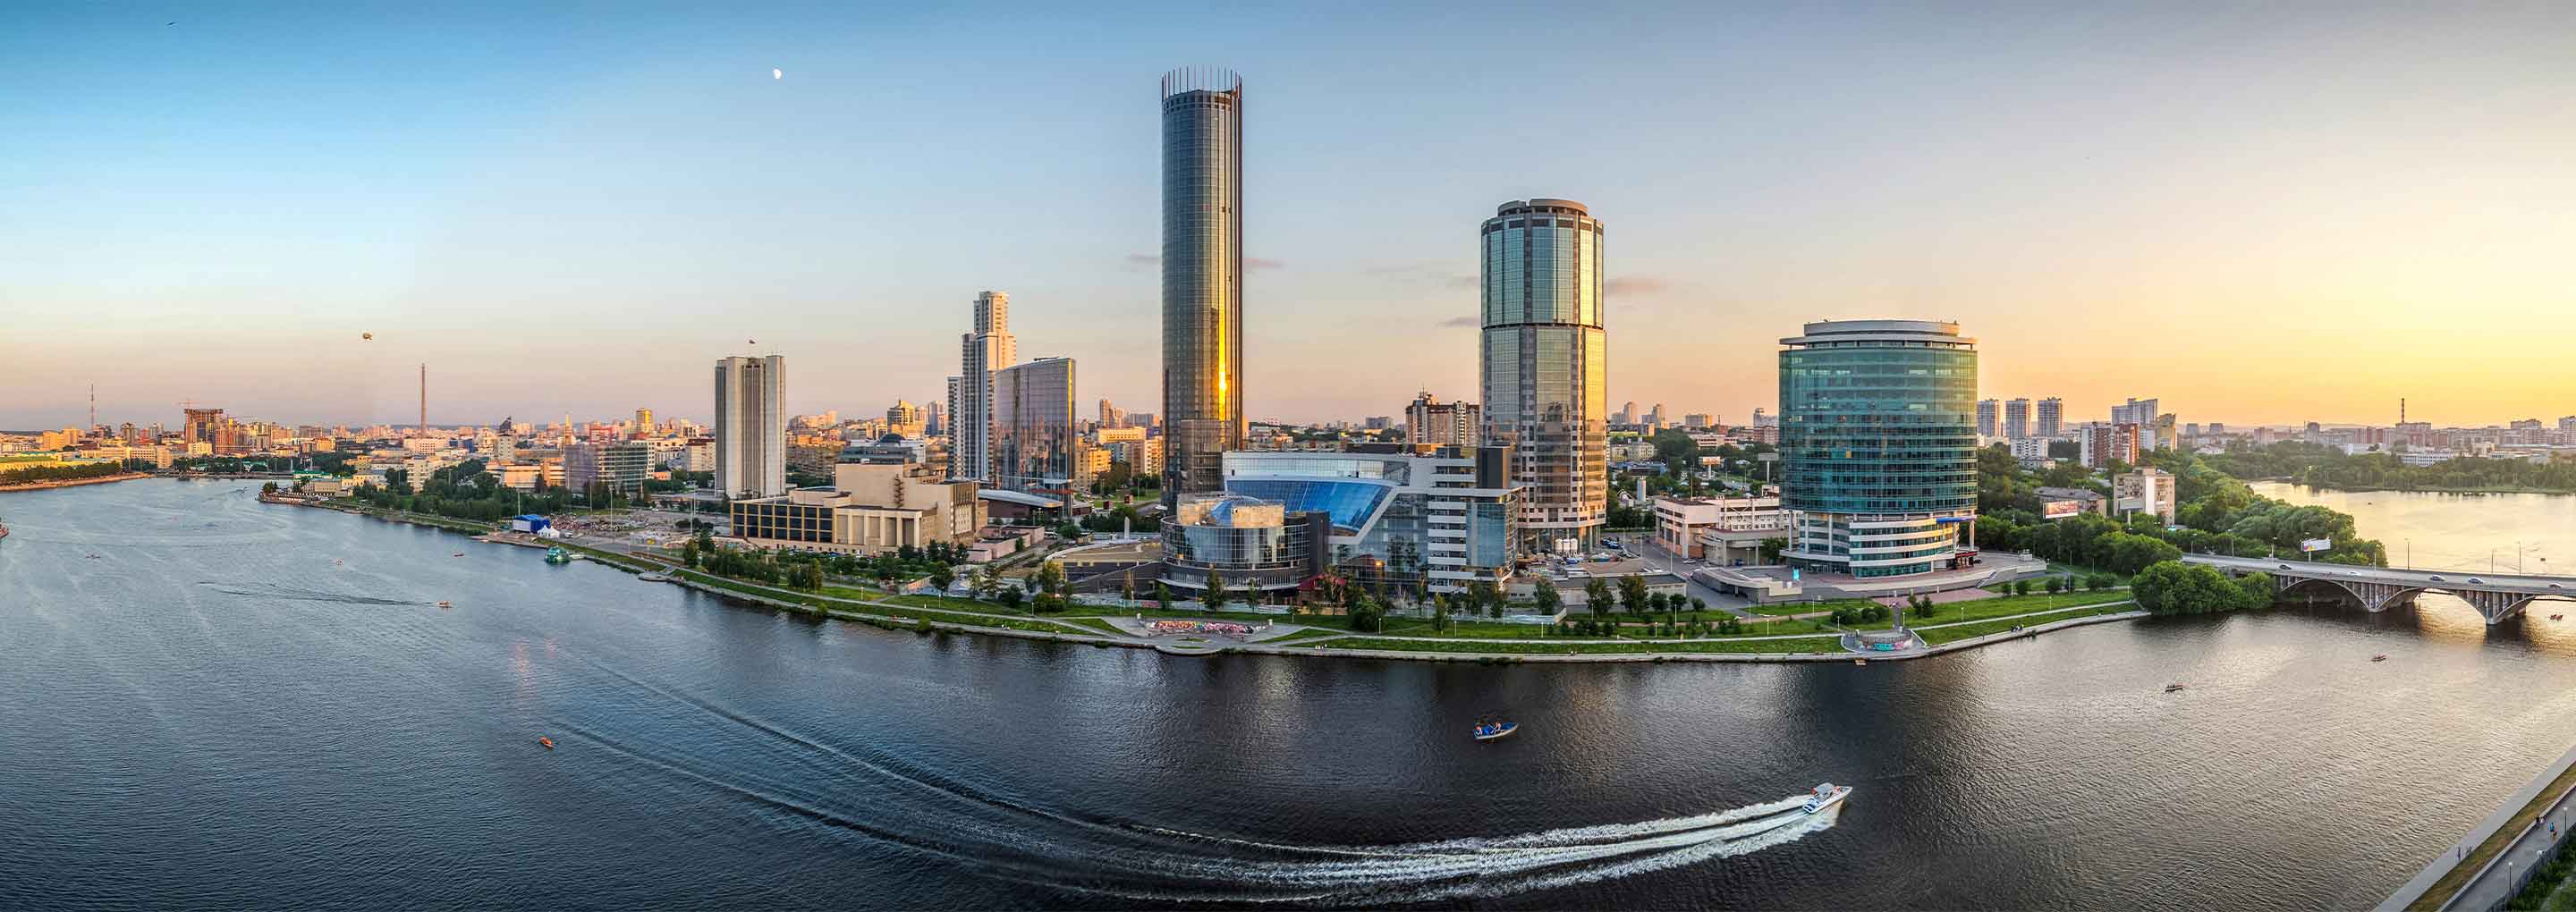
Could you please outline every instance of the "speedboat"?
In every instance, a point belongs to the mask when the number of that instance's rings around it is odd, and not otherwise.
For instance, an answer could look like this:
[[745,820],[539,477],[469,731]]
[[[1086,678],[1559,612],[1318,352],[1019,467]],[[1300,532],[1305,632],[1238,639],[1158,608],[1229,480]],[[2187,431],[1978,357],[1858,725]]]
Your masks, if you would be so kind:
[[452,602],[443,600],[435,603],[436,607],[439,607],[443,609],[452,607]]
[[2386,654],[2377,654],[2370,660],[2374,662],[2379,662],[2387,660],[2390,657]]
[[556,747],[549,737],[542,736],[538,739],[538,743],[546,749],[551,750]]
[[1508,736],[1516,732],[1518,727],[1516,722],[1494,719],[1479,721],[1472,729],[1474,739],[1480,741],[1490,741]]
[[1801,808],[1801,813],[1812,815],[1841,803],[1851,792],[1851,787],[1836,786],[1828,781],[1816,787]]
[[2179,682],[2169,684],[2163,689],[2168,693],[2176,692],[2185,689],[2186,685]]

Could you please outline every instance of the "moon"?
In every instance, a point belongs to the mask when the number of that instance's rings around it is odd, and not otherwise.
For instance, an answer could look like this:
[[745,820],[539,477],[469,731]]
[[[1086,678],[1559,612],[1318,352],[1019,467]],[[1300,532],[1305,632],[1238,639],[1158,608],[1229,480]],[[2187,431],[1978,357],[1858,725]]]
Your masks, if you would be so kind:
[[776,80],[783,79],[783,71],[777,68],[773,68],[773,79]]

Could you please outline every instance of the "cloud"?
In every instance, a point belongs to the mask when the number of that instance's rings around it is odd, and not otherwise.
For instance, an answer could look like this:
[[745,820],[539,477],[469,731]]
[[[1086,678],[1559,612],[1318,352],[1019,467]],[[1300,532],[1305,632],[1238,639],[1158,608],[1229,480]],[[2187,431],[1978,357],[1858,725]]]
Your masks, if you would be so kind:
[[1438,325],[1444,327],[1477,327],[1481,325],[1480,317],[1473,315],[1463,315],[1441,321]]
[[1666,280],[1651,276],[1635,276],[1610,279],[1604,283],[1603,293],[1607,296],[1648,296],[1662,293],[1670,289],[1670,284]]

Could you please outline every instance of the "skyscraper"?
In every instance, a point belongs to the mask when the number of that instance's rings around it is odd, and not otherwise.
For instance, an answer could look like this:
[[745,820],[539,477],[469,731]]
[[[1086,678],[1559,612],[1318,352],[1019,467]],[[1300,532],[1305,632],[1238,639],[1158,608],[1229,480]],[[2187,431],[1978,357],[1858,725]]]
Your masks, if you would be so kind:
[[1780,340],[1782,505],[1796,515],[1785,559],[1794,567],[1865,577],[1904,575],[1949,568],[1955,557],[1960,529],[1973,523],[1978,495],[1975,412],[1977,386],[1975,340],[1960,336],[1958,324],[1911,320],[1860,320],[1807,323],[1801,336]]
[[2004,435],[2011,439],[2022,439],[2030,436],[2030,424],[2031,402],[2025,398],[2017,398],[2004,403],[2003,424]]
[[994,487],[1026,492],[1069,485],[1075,474],[1074,456],[1078,437],[1075,426],[1076,406],[1075,363],[1072,359],[1049,357],[1011,366],[993,373],[992,388],[994,405],[990,451],[992,464],[986,476]]
[[654,435],[656,430],[652,412],[649,408],[638,408],[635,413],[635,420],[634,435],[640,437],[649,437]]
[[721,495],[734,498],[774,497],[785,493],[786,417],[783,406],[783,356],[773,355],[762,357],[733,356],[720,359],[714,371],[716,486]]
[[1992,438],[1998,435],[1998,427],[2000,400],[1993,398],[1978,400],[1976,408],[1977,433],[1982,437]]
[[1247,429],[1243,406],[1242,253],[1242,82],[1238,74],[1223,69],[1185,68],[1168,73],[1161,79],[1163,207],[1163,412],[1166,446],[1162,495],[1166,508],[1176,507],[1182,494],[1222,493],[1222,453],[1242,448]]
[[1558,198],[1506,202],[1481,227],[1482,325],[1480,368],[1486,443],[1512,446],[1515,482],[1523,486],[1520,528],[1526,550],[1573,552],[1592,548],[1608,515],[1606,353],[1602,306],[1602,226],[1582,204]]
[[2062,400],[2057,397],[2047,397],[2037,402],[2035,436],[2054,439],[2061,436],[2063,432]]
[[961,373],[951,403],[953,422],[951,450],[955,477],[986,481],[992,460],[990,445],[993,423],[992,373],[1016,364],[1016,341],[1008,329],[1008,295],[998,291],[982,291],[974,301],[972,330],[962,337]]

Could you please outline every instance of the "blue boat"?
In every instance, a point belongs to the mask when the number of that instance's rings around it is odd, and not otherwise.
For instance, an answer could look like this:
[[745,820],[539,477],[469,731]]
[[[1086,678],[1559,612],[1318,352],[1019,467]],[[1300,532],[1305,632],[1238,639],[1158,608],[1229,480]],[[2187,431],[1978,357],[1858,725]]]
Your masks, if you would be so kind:
[[1518,723],[1495,718],[1478,721],[1472,730],[1473,737],[1479,741],[1489,741],[1509,736],[1518,730]]

